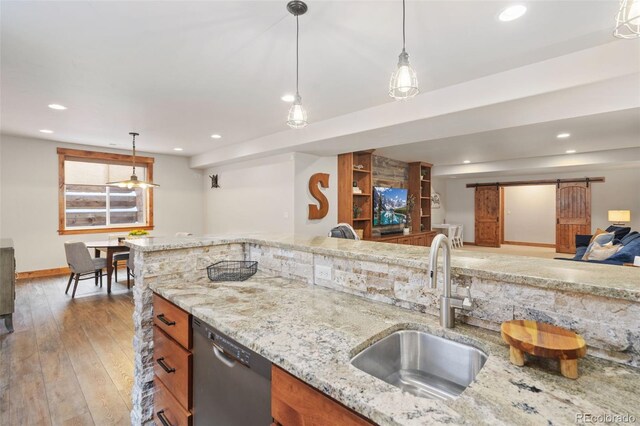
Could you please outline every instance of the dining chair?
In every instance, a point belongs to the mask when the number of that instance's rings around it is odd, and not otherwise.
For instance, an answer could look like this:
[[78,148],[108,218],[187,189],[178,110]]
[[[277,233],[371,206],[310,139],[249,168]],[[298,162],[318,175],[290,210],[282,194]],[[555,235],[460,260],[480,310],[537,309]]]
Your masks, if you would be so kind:
[[120,262],[128,262],[129,257],[130,253],[129,251],[125,252],[121,252],[115,253],[113,255],[113,269],[115,278],[115,282],[118,282],[118,275],[117,277],[119,261]]
[[455,228],[452,242],[454,247],[458,248],[462,248],[463,246],[463,225],[457,225]]
[[74,299],[78,284],[80,279],[91,279],[87,275],[91,274],[95,279],[96,286],[100,280],[100,286],[102,286],[102,271],[107,265],[106,259],[102,258],[92,258],[84,242],[67,242],[65,245],[65,251],[67,262],[71,270],[71,272],[65,292],[67,294],[71,284],[72,280],[75,280],[72,296]]

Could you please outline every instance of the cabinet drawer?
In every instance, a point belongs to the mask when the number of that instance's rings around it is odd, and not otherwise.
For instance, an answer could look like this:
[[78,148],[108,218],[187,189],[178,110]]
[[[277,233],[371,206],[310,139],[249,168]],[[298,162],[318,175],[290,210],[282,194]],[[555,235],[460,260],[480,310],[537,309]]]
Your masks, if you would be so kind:
[[157,426],[192,426],[192,414],[183,408],[171,394],[158,378],[154,378],[154,383],[155,388],[154,397],[154,421]]
[[411,245],[412,243],[412,237],[401,237],[403,238],[399,238],[398,241],[399,244]]
[[412,244],[415,245],[420,246],[424,246],[428,245],[426,243],[427,239],[426,235],[421,235],[413,238]]
[[156,294],[153,295],[154,324],[164,331],[186,349],[191,349],[192,339],[190,321],[190,314]]
[[272,415],[276,423],[283,426],[335,425],[348,426],[359,426],[369,425],[373,424],[349,409],[301,381],[283,370],[274,366],[272,370]]
[[169,390],[180,404],[187,409],[191,408],[192,401],[191,388],[192,354],[184,349],[157,327],[154,327],[154,353],[153,358],[155,375]]

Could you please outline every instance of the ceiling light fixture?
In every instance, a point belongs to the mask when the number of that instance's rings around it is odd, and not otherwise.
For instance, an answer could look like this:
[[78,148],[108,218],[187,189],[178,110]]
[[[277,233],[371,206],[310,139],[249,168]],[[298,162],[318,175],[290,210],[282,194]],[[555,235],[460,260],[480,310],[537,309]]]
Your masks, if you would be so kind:
[[298,90],[299,82],[299,26],[298,17],[304,14],[308,9],[307,5],[302,1],[298,0],[292,0],[287,5],[287,10],[296,17],[296,94],[288,114],[287,123],[291,128],[297,129],[305,127],[308,124],[307,119],[307,113],[302,104],[302,100]]
[[177,147],[172,149],[175,151],[183,151],[183,148]]
[[217,134],[213,134],[212,133],[211,138],[216,139],[221,139],[222,137],[221,135]]
[[38,130],[42,133],[49,134],[53,134],[54,132],[52,130],[46,129],[40,129],[42,130]]
[[566,150],[566,154],[571,154],[576,153],[576,150],[572,149],[573,150]]
[[469,160],[464,160],[463,162],[464,164],[468,164],[472,162]]
[[132,159],[133,172],[129,180],[122,181],[110,182],[106,183],[107,186],[112,186],[131,189],[134,188],[139,188],[146,189],[152,187],[157,187],[160,185],[150,182],[139,180],[136,174],[136,164],[135,160],[136,154],[135,137],[140,135],[134,132],[130,132],[129,134],[132,135],[133,140],[132,141],[133,152]]
[[620,0],[620,8],[616,18],[616,27],[613,35],[618,38],[627,39],[631,39],[640,37],[640,0]]
[[51,109],[58,110],[65,110],[68,108],[64,106],[59,104],[50,104],[47,106]]
[[286,94],[281,97],[281,100],[285,102],[289,102],[289,103],[294,101],[295,100],[295,96],[290,94]]
[[560,133],[555,136],[559,139],[565,139],[570,137],[572,135],[569,133],[563,132],[565,133]]
[[405,9],[405,0],[403,0],[402,19],[402,31],[403,47],[399,59],[396,70],[391,77],[389,87],[389,96],[390,96],[397,100],[402,100],[414,97],[419,93],[418,81],[416,73],[409,63],[409,56],[405,49],[406,43],[406,33],[405,28],[406,24]]
[[509,22],[517,19],[521,17],[525,14],[527,10],[526,6],[522,5],[513,5],[506,8],[499,14],[498,19],[503,22]]

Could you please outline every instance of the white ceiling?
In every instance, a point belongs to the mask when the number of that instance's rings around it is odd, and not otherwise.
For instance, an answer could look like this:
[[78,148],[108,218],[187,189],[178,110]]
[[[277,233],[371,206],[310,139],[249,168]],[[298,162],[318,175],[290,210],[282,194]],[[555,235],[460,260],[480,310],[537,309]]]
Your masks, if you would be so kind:
[[[82,144],[129,147],[128,131],[140,131],[139,148],[149,152],[171,152],[177,146],[184,148],[184,156],[201,153],[226,144],[234,144],[284,130],[287,106],[279,96],[294,89],[294,20],[285,10],[286,1],[168,2],[37,2],[1,1],[1,111],[3,132],[44,138],[37,130],[48,127],[56,132],[46,138]],[[446,1],[409,1],[407,5],[407,46],[424,92],[610,42],[612,25],[619,1],[527,1],[529,12],[517,22],[501,23],[495,18],[507,1]],[[388,79],[401,48],[401,9],[399,1],[312,2],[308,14],[301,18],[301,93],[312,123],[391,101],[386,94]],[[456,162],[460,160],[441,152],[434,152],[440,162]],[[51,102],[69,106],[68,111],[54,111],[46,108]],[[481,161],[486,151],[468,151]],[[215,142],[208,135],[221,133],[224,138]],[[495,144],[508,144],[509,134]]]
[[[516,127],[407,144],[377,149],[376,154],[404,161],[427,161],[437,166],[460,165],[466,160],[474,164],[488,162],[558,155],[567,155],[566,150],[574,150],[579,153],[640,147],[640,107],[620,111],[561,120],[538,123],[531,125]],[[572,136],[565,139],[557,139],[557,134],[567,132]]]

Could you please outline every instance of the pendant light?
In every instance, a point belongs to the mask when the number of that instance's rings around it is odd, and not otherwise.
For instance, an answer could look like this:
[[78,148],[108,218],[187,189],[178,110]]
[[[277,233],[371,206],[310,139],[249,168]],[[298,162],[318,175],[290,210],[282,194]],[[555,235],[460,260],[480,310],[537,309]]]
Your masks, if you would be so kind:
[[616,18],[616,28],[613,35],[618,38],[631,39],[640,37],[640,0],[621,0],[620,4],[620,8]]
[[396,71],[392,74],[389,86],[389,95],[397,100],[407,99],[413,97],[419,93],[418,83],[415,70],[410,65],[409,60],[409,56],[405,49],[405,0],[403,0],[403,48],[400,55]]
[[298,84],[299,86],[299,28],[298,17],[307,11],[307,5],[302,1],[294,0],[287,3],[287,9],[296,19],[296,94],[288,114],[287,123],[291,128],[298,129],[305,127],[307,124],[307,113],[302,104],[302,99],[299,93]]
[[132,161],[133,171],[131,176],[129,180],[113,182],[109,182],[105,185],[131,189],[134,188],[140,188],[145,189],[151,187],[159,187],[159,185],[150,182],[139,180],[136,174],[136,165],[135,158],[136,154],[135,139],[140,134],[133,132],[128,133],[132,136],[133,140],[132,142],[133,150]]

